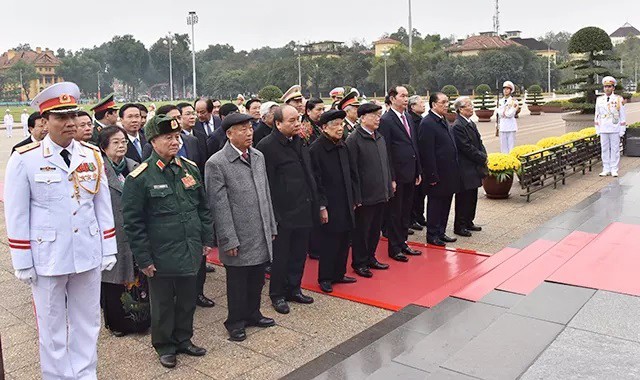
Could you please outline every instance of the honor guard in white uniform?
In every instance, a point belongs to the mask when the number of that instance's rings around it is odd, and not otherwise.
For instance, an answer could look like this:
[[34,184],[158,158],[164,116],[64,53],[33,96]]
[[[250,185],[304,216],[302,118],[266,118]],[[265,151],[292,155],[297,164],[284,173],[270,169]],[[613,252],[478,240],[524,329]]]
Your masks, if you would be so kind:
[[595,119],[595,123],[596,133],[600,136],[601,146],[601,154],[603,165],[603,171],[598,175],[603,176],[611,175],[614,177],[618,177],[618,168],[620,157],[620,138],[626,133],[626,119],[625,110],[622,97],[614,93],[617,82],[615,78],[611,76],[605,76],[602,81],[605,94],[597,98],[596,102]]
[[12,137],[12,132],[14,121],[14,119],[9,109],[6,109],[5,114],[3,121],[5,126],[6,132],[7,137],[10,138]]
[[21,122],[23,129],[23,136],[26,137],[30,136],[30,134],[28,128],[28,122],[29,114],[27,111],[27,109],[23,109],[23,111],[21,115]]
[[499,119],[499,125],[500,147],[502,153],[508,153],[515,147],[516,133],[518,129],[516,118],[515,118],[519,105],[517,100],[511,96],[515,89],[515,85],[510,81],[505,81],[503,85],[503,92],[504,98],[500,100],[497,111]]
[[20,147],[12,154],[7,165],[4,192],[6,227],[15,275],[24,282],[31,285],[39,334],[40,361],[43,379],[96,379],[97,353],[97,340],[100,328],[100,292],[101,270],[110,270],[116,262],[116,241],[110,194],[102,159],[98,149],[90,144],[73,140],[76,131],[75,120],[78,111],[77,100],[80,95],[78,86],[68,81],[51,85],[34,98],[30,105],[41,112],[50,133],[42,140]]

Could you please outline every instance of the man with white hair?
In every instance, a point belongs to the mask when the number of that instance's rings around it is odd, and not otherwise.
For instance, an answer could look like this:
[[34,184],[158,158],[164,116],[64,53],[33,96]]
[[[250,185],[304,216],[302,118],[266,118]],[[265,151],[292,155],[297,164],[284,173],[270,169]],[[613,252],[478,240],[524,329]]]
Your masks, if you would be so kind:
[[28,125],[29,114],[27,111],[27,109],[23,109],[23,111],[21,115],[21,122],[23,129],[23,135],[24,137],[28,137],[30,135]]
[[516,116],[519,105],[517,99],[513,98],[512,94],[515,90],[515,85],[510,81],[505,81],[503,85],[503,92],[504,98],[500,102],[497,110],[499,121],[500,148],[502,153],[509,153],[515,146],[516,133],[518,129],[516,120]]
[[622,97],[614,93],[617,82],[615,78],[611,76],[605,76],[602,81],[605,94],[597,98],[596,102],[595,119],[595,123],[596,133],[600,136],[601,146],[601,153],[603,165],[603,171],[598,175],[603,176],[611,175],[614,177],[618,177],[618,168],[620,157],[620,138],[625,135],[626,127],[626,116]]
[[4,119],[4,123],[6,130],[7,137],[10,138],[12,137],[12,131],[14,120],[10,110],[8,109],[7,108],[5,114]]
[[272,101],[264,102],[260,107],[260,120],[256,129],[253,135],[253,146],[255,147],[263,138],[267,136],[272,132],[274,124],[274,111],[278,104]]

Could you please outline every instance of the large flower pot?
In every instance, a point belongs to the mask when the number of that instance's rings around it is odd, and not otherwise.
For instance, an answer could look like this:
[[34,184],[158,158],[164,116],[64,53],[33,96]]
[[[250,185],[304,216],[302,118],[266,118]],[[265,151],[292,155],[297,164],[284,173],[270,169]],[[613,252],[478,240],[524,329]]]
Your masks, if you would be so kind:
[[445,115],[446,120],[450,123],[456,122],[455,121],[457,117],[457,115],[454,111],[454,113],[451,113],[447,112]]
[[594,126],[594,114],[583,114],[579,111],[576,112],[572,112],[565,114],[561,117],[565,122],[565,133],[574,132],[580,131],[582,129]]
[[562,106],[560,105],[544,105],[542,106],[541,107],[541,111],[545,113],[563,113],[568,111]]
[[494,110],[489,110],[479,109],[475,111],[475,113],[480,121],[478,122],[490,122],[492,117],[494,113]]
[[485,193],[487,198],[492,199],[507,199],[510,195],[510,190],[512,186],[513,182],[513,175],[506,180],[502,182],[498,182],[496,176],[489,175],[484,178],[482,182]]
[[542,106],[540,105],[528,105],[528,109],[529,109],[531,115],[540,115],[542,110]]

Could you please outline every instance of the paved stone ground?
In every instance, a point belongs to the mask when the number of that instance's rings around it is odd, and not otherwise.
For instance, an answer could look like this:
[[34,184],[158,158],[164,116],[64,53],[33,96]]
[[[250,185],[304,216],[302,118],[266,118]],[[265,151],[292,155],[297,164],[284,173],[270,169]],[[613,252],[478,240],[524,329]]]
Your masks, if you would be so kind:
[[[208,275],[205,294],[213,297],[217,304],[213,309],[197,309],[194,342],[209,348],[209,354],[202,358],[179,358],[179,367],[170,371],[160,366],[150,344],[149,335],[115,338],[102,330],[99,346],[99,378],[121,379],[272,379],[281,377],[392,314],[388,311],[324,295],[314,294],[317,302],[310,306],[292,305],[292,312],[286,316],[277,315],[269,306],[267,296],[263,298],[263,313],[275,317],[278,325],[269,329],[249,329],[249,339],[242,343],[228,342],[222,322],[226,315],[225,278],[223,269]],[[492,253],[497,251],[611,182],[611,178],[597,178],[600,167],[585,176],[577,175],[568,180],[568,184],[557,189],[546,189],[534,196],[531,204],[517,196],[517,189],[513,188],[511,200],[491,201],[480,196],[477,222],[484,227],[484,231],[452,245]],[[13,278],[2,212],[0,228],[0,325],[6,370],[10,379],[39,379],[39,372],[36,329],[29,288]],[[543,137],[563,134],[563,129],[559,114],[536,117],[525,115],[520,119],[521,130],[518,136],[518,143],[534,142]],[[23,139],[15,132],[13,139],[0,138],[0,178],[4,178],[4,171],[11,146]],[[489,151],[497,151],[497,140],[493,136],[493,125],[481,124],[480,129]],[[640,160],[623,158],[621,174],[640,165]],[[632,122],[640,118],[640,105],[634,104],[628,109]],[[417,234],[415,240],[424,241]]]

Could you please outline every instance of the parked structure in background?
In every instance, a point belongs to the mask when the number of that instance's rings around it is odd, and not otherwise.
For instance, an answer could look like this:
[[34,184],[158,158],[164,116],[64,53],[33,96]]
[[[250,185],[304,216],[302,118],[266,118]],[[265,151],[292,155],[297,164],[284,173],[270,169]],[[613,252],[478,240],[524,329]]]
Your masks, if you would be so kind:
[[61,60],[57,57],[53,51],[47,48],[43,49],[37,46],[35,50],[23,50],[19,51],[12,49],[4,53],[0,57],[0,73],[4,73],[20,61],[24,62],[35,67],[38,78],[30,81],[27,94],[24,89],[20,91],[18,83],[9,83],[4,86],[3,92],[7,92],[16,91],[16,100],[24,101],[34,97],[45,88],[55,83],[62,82],[64,79],[56,74],[56,69],[61,65]]

